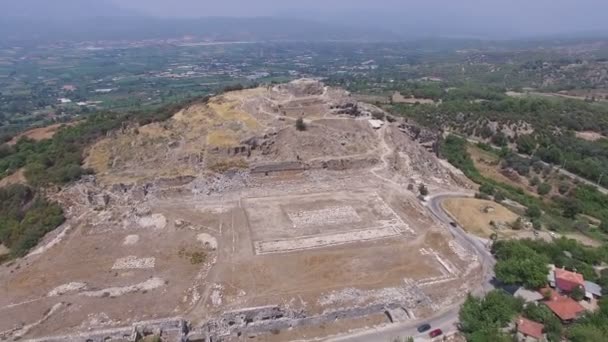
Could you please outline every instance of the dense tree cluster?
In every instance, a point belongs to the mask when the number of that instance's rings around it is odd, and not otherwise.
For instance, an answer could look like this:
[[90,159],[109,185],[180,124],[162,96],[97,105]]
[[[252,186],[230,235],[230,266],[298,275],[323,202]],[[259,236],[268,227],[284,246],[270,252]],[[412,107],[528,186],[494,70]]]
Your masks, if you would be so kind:
[[459,315],[460,325],[460,330],[465,334],[467,341],[474,342],[482,342],[491,341],[508,342],[513,340],[508,335],[502,332],[502,329],[506,327],[523,307],[523,301],[513,297],[501,290],[494,290],[489,293],[483,298],[479,298],[469,295],[461,308]]
[[39,239],[62,223],[64,220],[63,212],[59,205],[48,201],[33,189],[29,187],[21,185],[13,185],[5,188],[0,188],[0,242],[10,248],[13,256],[22,256],[31,248],[36,245]]
[[495,268],[496,278],[506,284],[519,284],[531,288],[537,288],[546,284],[546,278],[548,273],[548,269],[547,265],[549,260],[546,256],[539,253],[527,246],[522,244],[507,244],[500,241],[494,247],[493,254],[495,254],[497,261]]
[[[527,239],[521,240],[499,241],[495,243],[492,250],[497,259],[496,272],[498,279],[511,284],[519,284],[534,287],[545,285],[548,271],[546,267],[548,263],[554,264],[558,267],[562,267],[582,273],[585,278],[592,281],[601,281],[593,267],[604,262],[608,262],[608,247],[604,246],[595,248],[585,246],[572,239],[561,238],[548,242],[541,240],[533,240]],[[530,260],[536,261],[540,266],[530,264],[528,269],[523,269],[525,264]]]

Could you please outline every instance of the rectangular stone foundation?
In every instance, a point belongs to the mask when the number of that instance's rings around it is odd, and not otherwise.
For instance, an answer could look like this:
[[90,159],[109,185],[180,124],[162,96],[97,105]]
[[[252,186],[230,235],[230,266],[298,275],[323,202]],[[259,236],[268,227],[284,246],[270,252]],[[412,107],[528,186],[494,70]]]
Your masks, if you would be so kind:
[[298,237],[298,238],[291,239],[264,241],[258,241],[254,242],[254,246],[256,254],[262,254],[281,253],[312,249],[351,243],[383,239],[401,235],[401,230],[393,226],[386,227],[374,228],[352,231],[323,235]]

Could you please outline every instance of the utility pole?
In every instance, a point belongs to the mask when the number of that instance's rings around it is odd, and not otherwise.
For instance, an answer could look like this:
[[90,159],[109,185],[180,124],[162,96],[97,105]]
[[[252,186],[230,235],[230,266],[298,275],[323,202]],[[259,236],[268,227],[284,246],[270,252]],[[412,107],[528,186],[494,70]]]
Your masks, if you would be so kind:
[[600,185],[601,187],[601,180],[605,173],[603,172],[602,172],[599,177],[597,183],[598,188]]

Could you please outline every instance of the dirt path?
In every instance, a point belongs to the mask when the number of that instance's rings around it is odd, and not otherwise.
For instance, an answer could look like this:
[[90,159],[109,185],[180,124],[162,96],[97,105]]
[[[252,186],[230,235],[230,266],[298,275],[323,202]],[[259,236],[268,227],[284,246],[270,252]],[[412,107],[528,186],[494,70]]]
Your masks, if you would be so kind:
[[382,164],[376,166],[371,169],[371,173],[378,178],[389,183],[394,185],[399,189],[402,185],[398,183],[393,180],[380,175],[378,172],[383,170],[387,170],[389,166],[388,160],[387,159],[390,154],[394,152],[390,148],[386,142],[386,135],[387,125],[385,125],[378,130],[379,138],[379,142],[378,146],[381,151],[381,158]]

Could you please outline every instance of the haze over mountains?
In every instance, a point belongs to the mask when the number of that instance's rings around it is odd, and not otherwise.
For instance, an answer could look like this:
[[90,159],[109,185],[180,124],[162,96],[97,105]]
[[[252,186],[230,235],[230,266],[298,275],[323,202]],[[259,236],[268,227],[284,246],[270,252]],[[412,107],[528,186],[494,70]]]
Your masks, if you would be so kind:
[[228,0],[220,2],[185,0],[120,0],[21,0],[0,2],[0,41],[113,40],[175,38],[190,35],[211,40],[309,40],[313,41],[328,40],[388,41],[434,37],[489,38],[509,38],[568,33],[573,34],[603,34],[608,32],[608,25],[601,15],[608,10],[608,4],[598,0],[583,0],[574,4],[561,0],[539,0],[529,3],[516,0],[509,2],[490,0],[480,3],[470,0],[455,1],[441,0],[418,1],[364,0],[323,2],[315,0],[299,5],[293,2]]
[[399,36],[387,30],[372,28],[358,28],[354,26],[333,24],[329,22],[319,22],[303,18],[275,17],[228,17],[178,18],[153,16],[137,11],[123,8],[107,1],[69,0],[21,0],[13,3],[0,2],[0,40],[17,41],[109,40],[150,39],[177,38],[190,35],[211,40],[246,41],[277,40],[399,40]]

